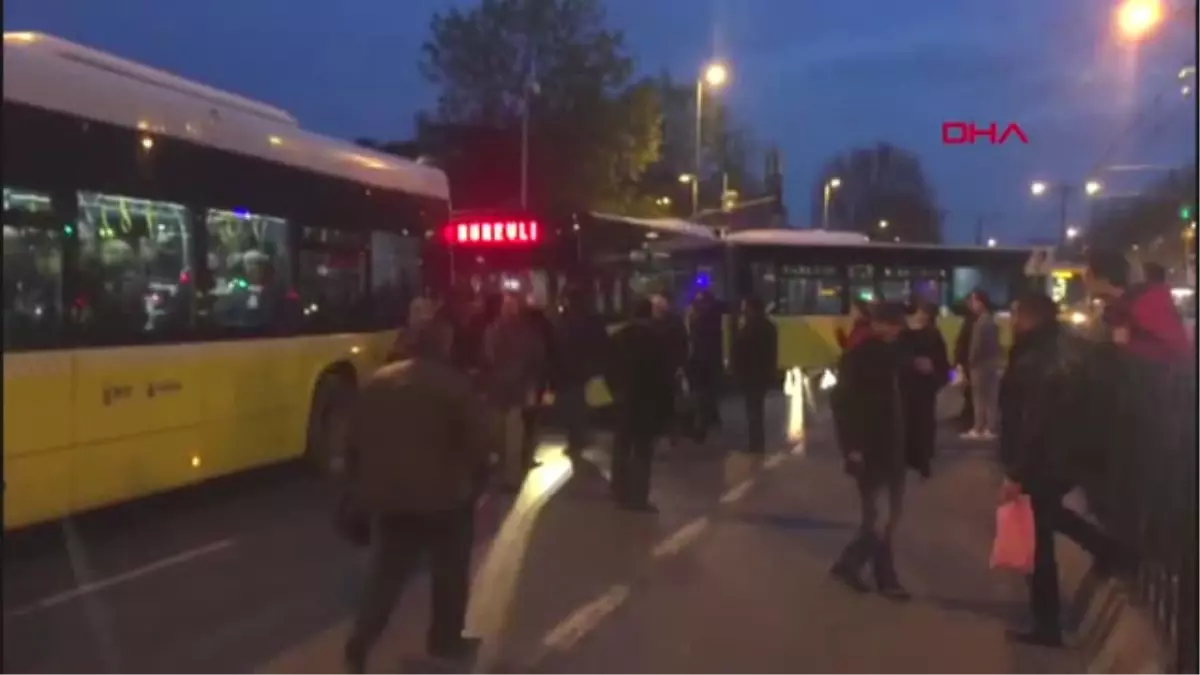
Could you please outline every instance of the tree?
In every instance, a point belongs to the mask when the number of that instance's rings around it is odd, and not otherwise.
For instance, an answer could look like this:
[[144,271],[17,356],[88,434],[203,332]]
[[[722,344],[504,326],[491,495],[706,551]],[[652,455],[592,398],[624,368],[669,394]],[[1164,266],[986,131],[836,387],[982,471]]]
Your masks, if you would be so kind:
[[422,74],[440,89],[434,121],[441,124],[477,125],[510,131],[518,140],[517,158],[476,157],[493,165],[503,160],[508,176],[518,174],[520,126],[525,101],[529,102],[530,136],[530,206],[541,209],[613,209],[624,212],[646,206],[637,182],[646,168],[658,159],[661,136],[661,105],[657,90],[651,81],[630,82],[634,63],[624,50],[622,33],[606,28],[604,12],[598,0],[482,0],[478,6],[434,14],[430,24],[430,36],[423,47]]
[[[853,149],[826,161],[812,192],[812,222],[818,226],[823,222],[825,202],[825,186],[835,178],[839,181],[838,187],[830,191],[828,210],[828,226],[832,229],[860,231],[874,239],[890,241],[940,243],[942,239],[942,215],[933,190],[926,178],[919,159],[912,153],[882,142],[874,147]],[[886,228],[880,226],[880,222],[886,222]]]
[[[1132,199],[1116,202],[1114,206],[1095,213],[1092,224],[1085,236],[1085,245],[1133,252],[1141,262],[1157,262],[1181,278],[1195,252],[1195,233],[1190,224],[1196,220],[1197,190],[1197,166],[1191,165],[1176,170],[1154,183]],[[1185,219],[1183,209],[1190,209]]]

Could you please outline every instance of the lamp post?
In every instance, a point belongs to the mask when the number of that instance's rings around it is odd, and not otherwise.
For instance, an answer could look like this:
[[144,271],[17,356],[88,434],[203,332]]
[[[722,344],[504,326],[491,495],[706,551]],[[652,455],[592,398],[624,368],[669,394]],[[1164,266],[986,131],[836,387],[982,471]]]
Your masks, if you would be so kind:
[[713,62],[705,67],[700,77],[696,81],[696,100],[695,107],[696,111],[694,149],[694,172],[691,176],[692,206],[693,217],[699,210],[699,185],[702,168],[703,155],[702,150],[702,129],[704,90],[706,85],[714,89],[724,86],[729,78],[728,68],[720,62]]
[[826,181],[823,188],[823,203],[821,229],[828,229],[829,209],[831,199],[833,191],[837,189],[841,186],[840,178],[834,177]]

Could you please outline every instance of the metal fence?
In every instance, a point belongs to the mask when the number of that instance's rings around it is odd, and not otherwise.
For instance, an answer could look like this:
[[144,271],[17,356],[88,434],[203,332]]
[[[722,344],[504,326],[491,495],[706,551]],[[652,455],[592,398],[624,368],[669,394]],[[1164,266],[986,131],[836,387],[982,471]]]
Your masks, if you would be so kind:
[[1134,601],[1150,614],[1173,659],[1172,672],[1199,673],[1197,658],[1197,467],[1197,389],[1195,365],[1167,368],[1135,361],[1114,353],[1111,357],[1114,410],[1106,411],[1111,424],[1103,424],[1107,457],[1104,477],[1088,488],[1088,502],[1107,530],[1119,540],[1132,562],[1122,570]]

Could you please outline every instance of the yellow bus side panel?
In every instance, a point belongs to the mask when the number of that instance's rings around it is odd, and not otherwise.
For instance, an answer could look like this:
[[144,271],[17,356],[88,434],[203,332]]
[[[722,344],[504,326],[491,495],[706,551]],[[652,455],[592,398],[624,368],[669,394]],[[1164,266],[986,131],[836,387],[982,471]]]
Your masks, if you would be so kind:
[[222,475],[298,457],[304,449],[309,409],[316,380],[329,365],[343,361],[353,366],[360,379],[383,359],[394,340],[394,331],[368,335],[339,335],[5,355],[5,529],[22,526],[175,488]]

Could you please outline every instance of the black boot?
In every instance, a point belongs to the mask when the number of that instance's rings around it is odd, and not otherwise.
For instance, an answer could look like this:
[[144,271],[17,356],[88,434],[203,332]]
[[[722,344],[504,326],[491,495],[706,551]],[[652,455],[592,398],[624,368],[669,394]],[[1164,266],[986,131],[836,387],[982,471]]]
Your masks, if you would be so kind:
[[900,583],[895,570],[890,541],[883,540],[875,547],[872,557],[872,566],[877,590],[883,597],[897,601],[907,601],[912,597]]
[[847,545],[829,572],[832,577],[855,592],[862,593],[870,592],[870,589],[862,579],[860,573],[869,551],[873,544],[871,539],[861,535]]

